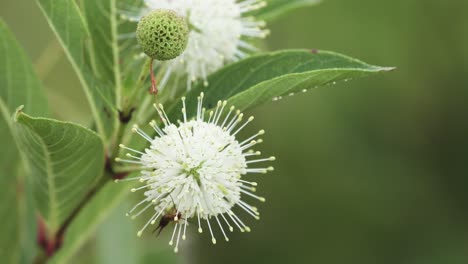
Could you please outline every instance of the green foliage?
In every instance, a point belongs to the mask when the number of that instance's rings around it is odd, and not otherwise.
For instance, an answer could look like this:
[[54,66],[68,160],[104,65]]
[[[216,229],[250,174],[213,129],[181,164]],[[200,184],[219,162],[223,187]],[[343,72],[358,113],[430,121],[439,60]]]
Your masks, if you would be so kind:
[[[112,158],[119,154],[116,145],[124,135],[126,123],[119,120],[118,112],[129,114],[134,106],[140,107],[145,82],[149,65],[143,63],[135,65],[126,60],[122,63],[122,53],[133,57],[134,53],[118,42],[119,26],[124,24],[118,19],[117,0],[85,0],[81,1],[59,0],[37,0],[39,6],[63,48],[84,90],[93,114],[93,125],[99,134],[79,125],[47,118],[47,104],[39,81],[35,75],[32,66],[4,24],[0,21],[0,109],[2,116],[0,123],[0,138],[5,149],[0,158],[0,186],[6,186],[6,191],[1,193],[0,216],[8,220],[0,228],[0,259],[15,262],[21,259],[30,262],[29,256],[34,250],[26,247],[26,241],[34,241],[33,225],[26,224],[25,218],[34,220],[36,210],[44,218],[50,237],[65,224],[71,223],[66,230],[62,246],[51,259],[51,263],[68,263],[95,232],[98,227],[122,201],[130,189],[127,184],[105,183],[109,179],[116,176],[114,164],[105,159],[106,154]],[[347,80],[390,70],[390,68],[377,67],[333,52],[313,52],[305,50],[285,50],[251,57],[226,67],[208,77],[209,87],[198,86],[186,94],[188,107],[192,107],[201,91],[205,92],[205,106],[211,108],[220,100],[227,100],[241,110],[249,109],[274,99]],[[153,17],[161,13],[155,12],[141,22],[137,35],[146,53],[154,58],[162,60],[172,59],[183,51],[187,42],[188,25],[178,17],[175,22]],[[315,4],[318,0],[269,0],[267,7],[251,13],[269,21],[295,8]],[[179,117],[181,105],[178,99],[167,111],[172,118]],[[170,23],[171,33],[163,32],[156,37],[148,31]],[[22,104],[31,116],[22,112],[22,107],[14,115],[16,123],[12,119],[15,108]],[[175,34],[168,44],[160,40],[165,34]],[[26,162],[28,170],[18,164],[21,156]],[[32,199],[32,193],[35,201],[34,208],[25,201]],[[123,69],[142,70],[138,75]],[[160,48],[166,44],[172,48],[168,51]],[[25,180],[24,173],[29,174],[30,184]],[[102,177],[105,165],[108,173]],[[113,232],[114,228],[109,228],[107,232]],[[15,144],[21,147],[19,152]]]
[[[92,44],[88,49],[91,57],[94,68],[94,72],[97,77],[115,88],[116,102],[117,107],[119,106],[121,98],[119,97],[121,88],[121,78],[120,59],[118,43],[118,31],[117,0],[83,0],[82,5],[83,13],[87,21],[93,21],[87,23],[89,31],[89,37]],[[111,101],[111,98],[106,99]]]
[[[285,50],[251,57],[226,67],[209,77],[209,87],[204,87],[200,85],[191,90],[187,95],[187,104],[189,108],[195,109],[196,99],[201,92],[205,93],[204,105],[208,108],[213,108],[219,100],[227,100],[238,109],[245,110],[280,97],[306,91],[312,88],[333,84],[339,81],[343,81],[391,70],[392,68],[373,66],[349,57],[332,52],[300,50]],[[175,119],[180,118],[181,102],[169,109],[169,116]]]
[[0,216],[3,222],[0,226],[0,259],[6,263],[15,263],[22,259],[27,262],[33,248],[27,241],[35,238],[35,233],[29,233],[28,224],[25,219],[26,215],[31,216],[28,211],[33,213],[34,209],[27,203],[28,188],[24,171],[19,168],[21,154],[12,138],[17,134],[12,122],[12,116],[18,104],[26,104],[31,105],[30,110],[36,114],[47,115],[47,102],[40,83],[36,76],[29,60],[4,22],[0,19],[0,112],[0,137],[2,145],[2,153],[0,157],[0,186],[4,187],[0,194]]
[[[4,220],[0,228],[2,235],[0,238],[0,258],[7,263],[16,263],[19,261],[21,252],[21,246],[20,241],[22,229],[20,223],[24,201],[22,196],[18,191],[22,184],[17,180],[17,175],[14,164],[17,164],[17,156],[8,153],[9,157],[1,157],[0,162],[2,173],[0,180],[0,185],[5,189],[0,194],[0,198],[2,202],[0,209],[0,216]],[[7,162],[6,158],[11,159]]]
[[144,52],[150,57],[154,59],[164,61],[173,59],[180,55],[185,50],[188,41],[189,29],[185,19],[177,14],[176,12],[168,10],[155,10],[141,19],[138,25],[136,33],[138,42],[141,46]]
[[0,19],[0,72],[3,74],[0,74],[0,103],[2,114],[6,122],[10,122],[12,115],[20,104],[28,105],[28,111],[38,115],[47,115],[47,101],[42,89],[41,84],[36,75],[29,59],[22,50],[12,34],[7,28],[6,24]]
[[[112,83],[114,80],[108,80],[104,79],[98,80],[94,74],[92,65],[96,60],[95,56],[97,52],[92,52],[96,46],[92,47],[93,40],[87,25],[92,23],[87,24],[85,18],[79,8],[75,1],[61,0],[37,0],[49,24],[59,40],[81,83],[88,99],[95,121],[97,129],[101,136],[105,139],[110,137],[113,131],[116,120],[115,91]],[[100,61],[99,65],[106,62]],[[102,19],[99,15],[95,17]],[[98,43],[99,39],[94,42]]]
[[253,13],[258,17],[266,21],[270,21],[288,13],[293,10],[303,7],[315,5],[321,2],[321,0],[266,0],[267,6]]
[[130,188],[128,184],[122,183],[116,184],[113,182],[109,182],[99,191],[90,203],[87,204],[70,226],[65,236],[63,246],[52,259],[51,263],[67,263],[95,232],[97,228],[106,218],[122,201],[129,193]]
[[34,192],[37,208],[46,222],[49,232],[57,231],[60,226],[80,203],[95,184],[103,172],[104,164],[104,150],[103,143],[100,137],[90,130],[75,124],[43,118],[33,118],[19,111],[15,117],[17,124],[18,136],[23,151],[29,164],[34,184]]

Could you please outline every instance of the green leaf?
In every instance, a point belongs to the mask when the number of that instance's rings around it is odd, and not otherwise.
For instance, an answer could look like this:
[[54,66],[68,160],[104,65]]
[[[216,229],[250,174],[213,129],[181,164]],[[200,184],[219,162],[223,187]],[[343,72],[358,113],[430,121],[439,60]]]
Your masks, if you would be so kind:
[[58,38],[82,85],[89,102],[96,124],[97,129],[101,136],[105,139],[109,138],[113,131],[117,120],[116,116],[115,91],[111,81],[103,77],[98,79],[98,71],[96,52],[89,52],[93,46],[88,27],[85,19],[77,5],[76,1],[64,0],[37,0],[39,5],[52,29]]
[[40,82],[35,73],[30,60],[22,50],[12,34],[7,28],[6,24],[0,19],[0,96],[0,105],[2,113],[5,119],[11,123],[11,117],[18,105],[26,105],[29,111],[38,115],[43,115],[47,114],[47,102]]
[[103,142],[97,134],[79,125],[43,118],[34,118],[18,111],[15,117],[17,124],[17,135],[20,141],[23,152],[29,164],[34,185],[34,194],[37,208],[45,220],[49,232],[57,231],[60,226],[80,203],[102,174],[105,161]]
[[[19,225],[22,215],[23,198],[19,190],[21,185],[17,180],[15,168],[14,164],[18,164],[12,160],[9,164],[5,160],[15,156],[6,156],[11,153],[6,153],[5,155],[1,155],[0,160],[1,171],[0,180],[0,186],[5,189],[0,192],[0,198],[2,202],[0,209],[0,215],[2,222],[0,229],[1,234],[0,241],[0,259],[6,263],[16,263],[19,261],[21,253],[21,225]],[[3,129],[0,129],[0,135],[3,136],[1,133]]]
[[90,49],[95,59],[96,70],[101,79],[110,80],[115,88],[116,90],[116,104],[119,108],[122,87],[121,81],[119,57],[118,36],[118,21],[116,0],[83,0],[82,3],[84,14],[88,23],[90,34],[92,41],[92,48]]
[[[209,87],[203,87],[202,83],[187,94],[187,103],[188,109],[195,109],[198,95],[203,91],[205,93],[204,106],[208,109],[213,108],[219,100],[228,100],[230,105],[235,105],[237,109],[243,110],[248,109],[263,103],[278,99],[284,96],[307,91],[309,89],[333,84],[339,81],[344,81],[391,70],[394,68],[373,66],[349,57],[332,52],[322,51],[294,50],[286,50],[251,57],[230,65],[208,77]],[[180,118],[181,101],[169,109],[169,117],[175,120]],[[195,111],[187,111],[192,114]]]
[[266,6],[252,13],[258,18],[267,21],[271,21],[293,10],[300,8],[314,5],[319,4],[322,0],[266,0],[267,4]]
[[11,118],[17,105],[22,104],[28,105],[33,113],[43,115],[47,113],[47,102],[40,83],[35,74],[31,63],[4,22],[0,18],[0,125],[0,139],[2,147],[2,153],[0,157],[0,185],[4,188],[0,193],[0,217],[2,221],[0,228],[0,259],[6,263],[16,263],[20,260],[31,263],[31,256],[34,252],[34,246],[30,242],[35,240],[35,233],[31,232],[26,216],[32,213],[34,222],[34,208],[27,201],[27,187],[25,173],[19,166],[20,154],[16,146],[14,138],[16,134]]

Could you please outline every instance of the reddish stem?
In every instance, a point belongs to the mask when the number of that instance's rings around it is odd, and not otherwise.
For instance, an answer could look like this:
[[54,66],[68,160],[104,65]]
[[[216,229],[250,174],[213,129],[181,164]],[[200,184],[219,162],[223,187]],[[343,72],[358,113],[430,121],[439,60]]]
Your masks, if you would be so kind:
[[158,92],[157,86],[156,85],[156,81],[154,76],[153,67],[153,61],[155,60],[151,60],[150,67],[150,73],[152,86],[150,90],[150,94],[154,94],[156,96]]
[[37,242],[40,247],[45,250],[47,246],[46,228],[43,220],[39,215],[37,218],[37,229],[38,227],[37,234]]
[[52,238],[48,237],[47,233],[47,229],[43,219],[41,218],[43,217],[38,216],[37,221],[37,242],[40,248],[45,252],[48,257],[51,257],[60,246],[60,243],[56,243],[58,242],[57,237],[53,236]]
[[[64,222],[55,233],[48,237],[47,233],[47,229],[44,221],[40,215],[37,221],[38,225],[37,236],[37,242],[39,246],[46,254],[47,258],[51,257],[61,248],[63,241],[64,236],[66,231],[72,222],[78,214],[84,207],[95,195],[104,185],[109,179],[106,175],[103,175],[101,179],[94,188],[89,191],[83,199],[71,213],[64,221]],[[107,172],[115,179],[122,179],[126,177],[129,173],[115,173],[112,168],[110,163],[109,158],[106,157],[106,163],[105,167]]]

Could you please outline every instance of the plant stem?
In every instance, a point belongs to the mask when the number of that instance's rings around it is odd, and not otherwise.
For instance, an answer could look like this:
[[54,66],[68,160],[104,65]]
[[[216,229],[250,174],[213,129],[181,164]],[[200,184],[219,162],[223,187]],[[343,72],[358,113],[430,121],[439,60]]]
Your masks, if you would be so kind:
[[65,232],[76,217],[79,213],[86,205],[96,194],[109,180],[113,178],[113,175],[106,171],[99,180],[96,184],[85,196],[76,207],[64,221],[59,228],[52,237],[44,237],[43,235],[45,232],[45,226],[41,224],[43,220],[40,218],[38,222],[38,231],[40,235],[41,240],[38,240],[39,246],[43,250],[38,252],[38,254],[35,258],[33,263],[38,264],[46,263],[57,251],[61,248]]
[[81,210],[95,195],[108,181],[110,177],[105,173],[104,173],[97,183],[86,195],[83,199],[67,218],[65,220],[57,231],[56,236],[57,241],[60,241],[60,244],[63,238],[63,236],[65,232],[69,226],[76,217]]
[[135,100],[139,98],[140,97],[139,95],[144,91],[140,87],[143,85],[146,80],[148,76],[148,68],[150,67],[152,59],[148,58],[141,68],[141,70],[140,74],[139,74],[134,87],[122,111],[124,114],[128,114],[130,112],[134,105]]
[[[40,264],[41,263],[46,263],[61,247],[65,233],[70,225],[81,211],[103,187],[110,180],[124,178],[129,172],[116,172],[113,167],[115,158],[119,153],[119,149],[118,142],[120,142],[123,136],[126,126],[129,122],[123,122],[121,117],[116,135],[113,142],[111,157],[106,157],[105,166],[105,171],[93,188],[89,190],[89,191],[60,226],[52,238],[43,238],[43,241],[39,242],[39,246],[44,250],[39,252],[34,261],[34,263]],[[39,232],[43,233],[45,231],[39,228]]]
[[109,157],[110,160],[109,161],[112,169],[113,165],[114,167],[115,158],[117,158],[120,152],[120,148],[119,145],[122,141],[122,139],[124,135],[124,133],[127,127],[128,121],[127,123],[119,122],[118,125],[116,136],[115,136],[111,147],[109,148],[111,149]]

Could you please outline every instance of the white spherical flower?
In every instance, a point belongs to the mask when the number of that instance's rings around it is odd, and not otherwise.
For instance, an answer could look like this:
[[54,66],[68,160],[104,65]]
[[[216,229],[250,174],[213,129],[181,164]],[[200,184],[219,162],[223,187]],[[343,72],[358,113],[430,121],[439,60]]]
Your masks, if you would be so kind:
[[175,223],[172,237],[170,242],[171,246],[176,240],[175,251],[177,251],[180,238],[185,239],[187,226],[190,218],[197,218],[198,230],[202,233],[202,223],[206,221],[213,243],[216,243],[215,231],[212,227],[213,222],[218,227],[227,242],[226,228],[232,231],[236,225],[242,232],[251,230],[232,210],[236,205],[255,218],[259,220],[259,214],[256,208],[244,201],[246,197],[264,201],[265,199],[254,194],[256,183],[244,180],[245,175],[249,173],[268,173],[273,167],[252,168],[248,165],[275,160],[274,157],[247,160],[261,154],[250,149],[261,141],[258,137],[264,134],[263,130],[242,141],[237,140],[236,136],[246,125],[252,121],[253,116],[243,123],[243,114],[233,108],[226,110],[226,101],[218,103],[215,109],[208,114],[202,106],[203,92],[198,98],[198,102],[195,119],[188,120],[185,104],[183,97],[183,121],[176,125],[170,122],[162,106],[156,107],[164,127],[160,128],[154,120],[150,124],[158,135],[153,138],[135,126],[132,130],[150,142],[150,147],[141,152],[122,145],[121,147],[132,152],[126,155],[132,159],[118,159],[118,161],[142,165],[143,169],[140,176],[125,180],[138,180],[144,184],[131,190],[134,191],[144,190],[144,199],[128,212],[134,218],[150,208],[156,211],[139,232],[139,237],[150,224],[155,225],[159,218],[159,231],[171,222]]
[[249,12],[262,8],[266,5],[266,1],[256,0],[247,0],[243,1],[231,0],[145,0],[146,7],[141,13],[140,17],[156,9],[168,9],[176,11],[187,19],[190,29],[188,44],[185,51],[177,58],[165,64],[166,74],[160,84],[160,89],[163,89],[168,79],[172,73],[186,76],[187,80],[188,90],[191,86],[191,82],[201,79],[207,84],[207,75],[219,69],[226,63],[232,62],[245,57],[250,52],[258,50],[247,40],[254,38],[263,38],[267,36],[269,31],[264,29],[266,22],[257,20],[253,17],[248,15]]

